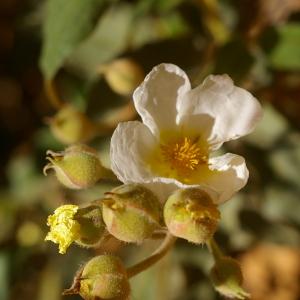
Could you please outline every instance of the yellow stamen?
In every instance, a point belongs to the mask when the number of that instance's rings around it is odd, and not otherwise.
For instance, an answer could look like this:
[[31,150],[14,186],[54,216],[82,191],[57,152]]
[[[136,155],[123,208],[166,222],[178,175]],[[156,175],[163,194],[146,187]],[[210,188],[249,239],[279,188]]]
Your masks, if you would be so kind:
[[189,138],[185,137],[181,139],[174,142],[170,142],[161,146],[161,150],[164,158],[171,166],[171,168],[176,170],[179,173],[185,174],[197,169],[201,164],[206,163],[208,159],[207,152],[199,145],[198,140],[193,140]]

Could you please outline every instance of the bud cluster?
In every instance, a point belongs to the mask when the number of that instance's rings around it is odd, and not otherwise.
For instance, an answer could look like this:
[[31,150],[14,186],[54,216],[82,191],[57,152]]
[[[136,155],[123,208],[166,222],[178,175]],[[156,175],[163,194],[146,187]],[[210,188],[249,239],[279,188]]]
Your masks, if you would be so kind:
[[[179,189],[172,193],[163,206],[154,193],[141,184],[125,184],[106,192],[103,199],[97,200],[84,207],[79,207],[75,205],[64,205],[55,210],[54,214],[48,217],[49,232],[45,239],[58,244],[60,253],[64,254],[72,242],[85,247],[96,247],[104,238],[110,235],[121,241],[140,244],[145,240],[150,238],[159,230],[167,229],[174,242],[175,236],[197,244],[208,243],[212,238],[216,230],[220,217],[220,213],[210,194],[205,189],[195,188]],[[129,299],[130,291],[128,277],[136,273],[135,269],[129,269],[129,274],[118,257],[111,255],[100,255],[90,260],[82,269],[76,283],[76,287],[65,291],[65,294],[72,293],[80,294],[86,300],[102,299],[123,300]],[[44,172],[50,169],[54,169],[58,180],[68,188],[79,189],[91,186],[106,172],[99,159],[95,150],[85,145],[75,145],[68,147],[65,151],[56,153],[51,151],[47,152],[50,163],[45,167]],[[213,267],[211,274],[214,285],[219,292],[230,297],[236,293],[244,291],[239,289],[242,280],[240,270],[232,260],[225,258]],[[163,249],[161,253],[165,253]]]

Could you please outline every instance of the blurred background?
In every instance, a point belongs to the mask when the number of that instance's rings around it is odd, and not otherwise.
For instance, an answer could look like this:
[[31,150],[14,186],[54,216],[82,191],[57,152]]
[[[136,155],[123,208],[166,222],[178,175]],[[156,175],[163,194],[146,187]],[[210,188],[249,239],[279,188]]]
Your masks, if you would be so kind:
[[[46,150],[63,150],[68,142],[68,122],[81,122],[93,129],[93,136],[87,136],[82,132],[74,141],[86,141],[98,150],[104,163],[108,164],[109,141],[112,131],[119,121],[137,118],[131,103],[131,93],[153,66],[162,62],[176,63],[187,72],[194,87],[209,73],[228,73],[238,85],[251,91],[264,105],[264,118],[254,133],[240,140],[228,143],[225,150],[242,155],[246,158],[250,174],[249,184],[230,201],[221,207],[222,219],[216,238],[225,252],[241,261],[245,281],[244,286],[252,295],[252,300],[300,300],[300,294],[300,25],[300,0],[140,0],[132,1],[110,0],[0,0],[0,135],[1,141],[0,198],[0,299],[62,300],[61,291],[71,285],[73,276],[81,264],[94,255],[95,251],[71,247],[66,255],[59,255],[55,244],[43,242],[47,231],[46,218],[59,205],[69,202],[80,204],[98,198],[112,186],[103,182],[88,190],[76,192],[63,188],[52,175],[45,177],[42,172]],[[173,252],[155,266],[132,280],[132,300],[206,300],[221,299],[214,290],[207,275],[213,263],[205,247],[199,247],[179,240]],[[128,265],[149,254],[155,245],[149,242],[140,247],[112,242],[100,251],[116,252]],[[64,103],[69,103],[76,112],[60,114]],[[78,295],[68,299],[81,299]]]

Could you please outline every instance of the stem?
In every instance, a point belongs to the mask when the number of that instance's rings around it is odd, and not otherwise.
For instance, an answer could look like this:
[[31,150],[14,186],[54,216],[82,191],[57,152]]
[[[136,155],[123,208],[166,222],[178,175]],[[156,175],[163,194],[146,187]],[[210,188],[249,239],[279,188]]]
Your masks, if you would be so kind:
[[55,88],[53,80],[45,80],[44,83],[44,87],[49,100],[52,105],[55,109],[59,109],[63,107],[64,106],[64,102],[60,99]]
[[209,250],[212,254],[215,260],[216,261],[217,261],[221,260],[224,256],[221,250],[216,242],[214,238],[212,238],[207,242],[206,243],[206,244]]
[[154,264],[166,255],[167,253],[172,247],[176,240],[176,237],[172,236],[171,234],[167,233],[165,238],[159,248],[154,251],[152,255],[140,262],[127,269],[127,273],[129,278],[130,278],[138,274],[152,266]]

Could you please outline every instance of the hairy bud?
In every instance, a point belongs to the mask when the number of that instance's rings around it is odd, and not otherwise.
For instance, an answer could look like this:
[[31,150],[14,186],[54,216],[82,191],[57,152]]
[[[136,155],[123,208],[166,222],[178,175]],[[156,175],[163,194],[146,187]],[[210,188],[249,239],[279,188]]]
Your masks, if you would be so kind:
[[198,188],[189,188],[187,189],[177,190],[170,196],[165,204],[164,211],[164,218],[166,225],[171,233],[176,236],[198,244],[204,243],[214,235],[220,216],[220,214],[216,206],[207,192]]
[[102,200],[103,204],[103,218],[109,232],[118,239],[127,242],[134,242],[139,243],[151,236],[155,229],[159,228],[159,225],[161,213],[161,206],[159,201],[155,195],[152,192],[141,185],[135,184],[128,184],[117,187],[107,194],[106,198]]
[[244,290],[242,287],[243,278],[241,270],[239,263],[235,260],[229,257],[224,256],[216,261],[214,266],[211,271],[211,278],[215,288],[219,293],[226,297],[231,298],[244,300],[242,299],[248,299],[250,295],[246,292]]
[[107,171],[102,165],[98,156],[97,152],[92,148],[81,144],[68,147],[65,151],[59,152],[47,151],[47,158],[50,162],[44,168],[44,173],[46,176],[49,169],[54,169],[58,180],[64,185],[69,188],[74,189],[82,189],[90,187],[94,185],[100,178],[104,177]]
[[97,245],[102,238],[105,232],[105,225],[103,221],[102,215],[102,211],[100,206],[91,204],[85,207],[79,209],[76,214],[74,219],[80,224],[80,236],[75,242],[79,245],[85,247],[93,247]]
[[97,126],[83,113],[79,111],[72,106],[71,105],[67,105],[60,110],[54,117],[49,119],[50,128],[52,133],[58,140],[64,144],[69,144],[87,142],[93,138],[96,134],[97,130]]
[[127,275],[126,270],[121,261],[118,257],[111,255],[100,255],[90,260],[84,267],[81,274],[79,293],[85,300],[105,299],[118,300],[125,300],[129,298],[130,291],[130,287]]
[[100,71],[102,71],[107,82],[113,91],[121,95],[127,96],[131,94],[139,84],[143,81],[144,73],[140,66],[132,60],[124,58],[118,59],[109,64],[105,65],[100,68]]

